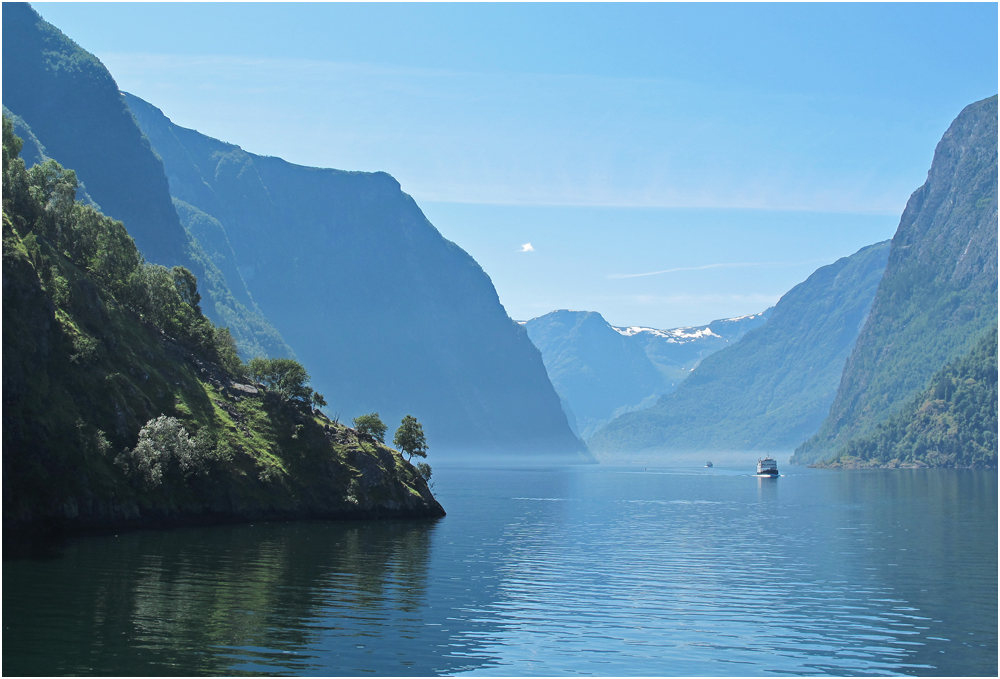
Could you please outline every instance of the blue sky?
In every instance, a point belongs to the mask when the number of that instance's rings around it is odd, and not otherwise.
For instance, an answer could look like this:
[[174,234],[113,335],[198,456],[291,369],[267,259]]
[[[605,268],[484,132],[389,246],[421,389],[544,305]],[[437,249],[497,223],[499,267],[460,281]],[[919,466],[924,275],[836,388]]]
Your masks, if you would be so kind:
[[175,122],[257,152],[308,165],[391,172],[444,235],[468,250],[490,275],[510,315],[523,320],[557,308],[596,310],[614,324],[674,327],[763,310],[820,265],[892,236],[907,197],[924,181],[936,142],[963,106],[997,92],[997,4],[340,4],[36,3],[40,14],[106,63],[122,88],[153,103]]

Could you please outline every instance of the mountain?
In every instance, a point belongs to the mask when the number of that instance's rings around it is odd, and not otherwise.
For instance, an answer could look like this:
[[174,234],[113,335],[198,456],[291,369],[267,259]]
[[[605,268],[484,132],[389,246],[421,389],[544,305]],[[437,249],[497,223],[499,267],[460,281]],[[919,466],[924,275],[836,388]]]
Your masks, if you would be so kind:
[[932,377],[928,387],[887,420],[879,424],[869,433],[853,439],[832,459],[817,466],[859,468],[912,466],[997,468],[998,439],[997,435],[998,411],[997,330],[995,326],[986,333],[968,354],[948,364]]
[[10,120],[3,118],[3,518],[5,539],[63,530],[305,517],[442,516],[444,511],[430,493],[423,473],[386,447],[328,419],[309,407],[308,376],[302,371],[294,391],[249,384],[230,332],[214,326],[200,311],[198,289],[188,270],[145,263],[122,224],[75,200],[76,175],[52,162],[26,170]]
[[796,451],[793,462],[805,464],[831,458],[854,438],[868,434],[927,387],[932,376],[949,362],[968,353],[986,330],[997,326],[997,96],[968,105],[953,122],[937,146],[926,182],[910,196],[894,238],[885,276],[880,283],[870,316],[846,365],[837,394],[822,428]]
[[163,166],[127,108],[113,78],[101,62],[39,16],[27,3],[3,3],[3,105],[14,117],[17,134],[27,141],[25,159],[29,166],[49,157],[74,170],[86,193],[79,197],[100,207],[104,214],[124,222],[144,255],[150,261],[168,266],[183,265],[195,273],[210,301],[205,311],[214,321],[230,327],[245,355],[291,356],[293,352],[255,306],[240,278],[224,275],[181,224],[171,200]]
[[705,358],[673,393],[663,396],[652,408],[622,415],[594,434],[587,444],[601,460],[632,453],[740,452],[745,451],[788,452],[818,429],[834,397],[843,367],[867,316],[887,259],[890,245],[886,242],[863,248],[855,254],[821,268],[778,300],[765,324],[747,333],[740,341]]
[[734,319],[719,320],[705,326],[661,330],[636,326],[628,327],[613,327],[597,312],[558,310],[523,323],[531,340],[540,351],[548,374],[576,431],[585,439],[621,413],[653,405],[658,397],[672,391],[704,357],[738,340],[750,330],[764,323],[771,310]]
[[[440,234],[390,175],[299,166],[274,157],[261,156],[173,124],[160,110],[136,97],[125,94],[130,110],[162,159],[177,208],[189,229],[214,229],[226,262],[218,266],[238,269],[258,305],[314,372],[314,382],[330,401],[332,409],[351,417],[376,410],[390,424],[411,413],[424,423],[432,451],[550,454],[584,460],[587,450],[570,429],[538,352],[523,329],[508,317],[488,276],[468,254]],[[221,245],[223,231],[231,251]]]

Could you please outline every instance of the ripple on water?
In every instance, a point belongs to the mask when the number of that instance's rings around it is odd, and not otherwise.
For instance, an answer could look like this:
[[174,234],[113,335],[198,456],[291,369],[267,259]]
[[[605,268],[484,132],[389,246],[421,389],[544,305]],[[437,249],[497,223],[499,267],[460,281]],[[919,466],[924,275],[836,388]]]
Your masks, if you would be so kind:
[[73,542],[55,559],[6,561],[4,571],[4,674],[461,674],[735,675],[786,674],[882,675],[915,674],[996,675],[996,476],[952,474],[859,475],[800,472],[774,482],[719,468],[712,470],[435,470],[437,488],[450,515],[439,522],[389,522],[269,524],[143,533]]

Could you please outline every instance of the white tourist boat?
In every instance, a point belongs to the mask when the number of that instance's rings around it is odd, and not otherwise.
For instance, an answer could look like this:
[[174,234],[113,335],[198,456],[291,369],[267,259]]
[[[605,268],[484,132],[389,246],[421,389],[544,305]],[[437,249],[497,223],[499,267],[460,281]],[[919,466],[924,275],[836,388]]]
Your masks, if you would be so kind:
[[776,462],[773,458],[765,457],[766,458],[758,459],[756,476],[762,476],[775,477],[779,475]]

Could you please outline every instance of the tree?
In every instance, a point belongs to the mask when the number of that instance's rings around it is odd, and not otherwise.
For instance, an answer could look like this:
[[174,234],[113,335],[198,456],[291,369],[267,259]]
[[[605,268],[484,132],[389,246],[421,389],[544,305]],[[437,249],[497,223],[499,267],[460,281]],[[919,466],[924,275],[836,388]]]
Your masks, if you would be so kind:
[[352,420],[354,427],[359,433],[369,435],[384,445],[387,426],[381,421],[378,412],[358,416]]
[[171,274],[175,286],[182,301],[190,306],[198,315],[202,314],[200,303],[201,297],[198,291],[197,284],[197,279],[192,272],[182,266],[174,266],[171,270]]
[[312,403],[314,408],[317,409],[324,407],[328,405],[323,395],[318,392],[314,391],[312,395]]
[[237,344],[228,327],[215,327],[213,334],[213,341],[215,357],[220,366],[229,374],[240,379],[248,377],[248,371],[239,356]]
[[269,358],[255,357],[249,362],[248,367],[251,376],[270,390],[287,400],[296,399],[307,401],[311,399],[313,392],[307,385],[310,378],[304,367],[297,360],[286,358]]
[[419,422],[413,417],[408,415],[403,418],[400,426],[396,431],[393,442],[397,448],[408,456],[408,461],[415,455],[422,457],[426,457],[428,449],[426,441],[425,435]]
[[424,462],[418,462],[416,465],[416,469],[419,475],[423,478],[425,482],[429,482],[431,478],[432,474],[432,469],[430,465]]

